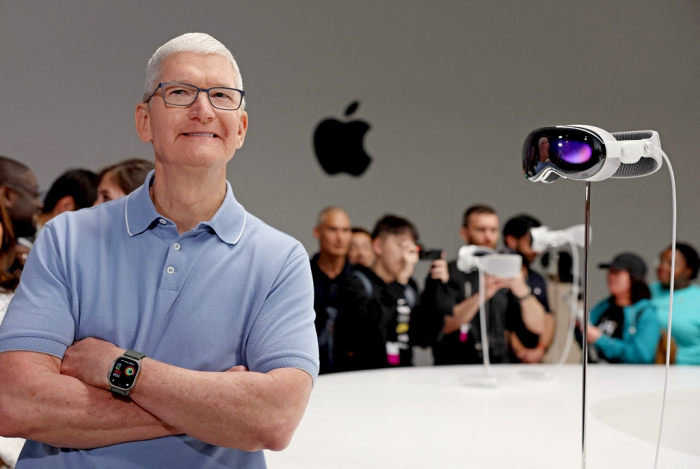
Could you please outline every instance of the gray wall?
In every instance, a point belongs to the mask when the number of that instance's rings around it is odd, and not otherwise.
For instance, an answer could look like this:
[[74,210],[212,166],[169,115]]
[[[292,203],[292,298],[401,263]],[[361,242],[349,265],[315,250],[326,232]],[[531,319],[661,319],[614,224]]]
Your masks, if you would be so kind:
[[[0,153],[18,158],[32,166],[43,189],[66,168],[80,166],[96,169],[126,157],[152,157],[151,148],[136,139],[132,111],[141,94],[146,62],[158,45],[183,32],[208,31],[230,47],[242,68],[251,127],[245,144],[229,165],[229,177],[237,197],[251,212],[301,240],[312,253],[316,247],[310,231],[318,211],[329,203],[345,207],[355,223],[369,227],[385,212],[401,213],[417,223],[427,246],[445,248],[452,257],[461,243],[457,232],[464,207],[477,202],[491,203],[504,219],[516,213],[529,212],[555,228],[583,222],[584,184],[564,180],[548,186],[526,182],[519,169],[520,148],[526,133],[539,126],[576,123],[596,125],[611,131],[654,129],[660,132],[664,149],[674,162],[679,192],[679,237],[700,245],[696,182],[700,168],[697,139],[700,122],[700,2],[694,1],[514,1],[464,2],[351,1],[181,2],[0,1]],[[670,182],[666,168],[644,179],[595,183],[592,190],[593,230],[592,263],[604,261],[625,248],[642,253],[650,263],[670,240]],[[356,116],[371,123],[365,148],[375,160],[363,178],[324,176],[312,153],[311,138],[315,124],[326,116],[339,116],[355,98],[362,102]],[[591,299],[605,295],[604,276],[595,270],[591,278]]]

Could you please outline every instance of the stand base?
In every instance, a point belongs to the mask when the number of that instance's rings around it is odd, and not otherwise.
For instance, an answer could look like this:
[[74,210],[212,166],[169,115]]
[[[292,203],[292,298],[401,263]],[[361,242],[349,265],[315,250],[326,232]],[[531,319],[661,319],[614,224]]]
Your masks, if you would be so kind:
[[484,387],[496,387],[498,384],[498,379],[494,376],[463,376],[459,378],[460,384],[465,386]]
[[553,378],[555,374],[553,371],[547,370],[520,370],[519,374],[527,378],[535,380],[548,380]]

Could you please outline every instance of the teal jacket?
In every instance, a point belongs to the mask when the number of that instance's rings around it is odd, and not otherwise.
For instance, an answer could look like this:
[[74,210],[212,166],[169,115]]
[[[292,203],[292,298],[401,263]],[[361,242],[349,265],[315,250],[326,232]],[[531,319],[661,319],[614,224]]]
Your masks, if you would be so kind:
[[[624,316],[623,334],[622,339],[613,338],[605,335],[601,336],[594,344],[597,350],[603,353],[607,359],[618,360],[623,363],[634,364],[654,363],[657,346],[660,339],[660,328],[656,313],[656,309],[652,302],[645,298],[631,305],[623,308]],[[598,325],[603,314],[609,307],[611,299],[605,299],[597,304],[590,312],[590,322],[594,325]]]

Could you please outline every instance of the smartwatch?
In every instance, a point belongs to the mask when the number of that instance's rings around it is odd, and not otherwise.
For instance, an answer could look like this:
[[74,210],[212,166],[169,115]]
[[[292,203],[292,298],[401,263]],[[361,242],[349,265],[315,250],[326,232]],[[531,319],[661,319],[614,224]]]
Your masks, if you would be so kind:
[[124,396],[128,396],[130,391],[134,388],[138,374],[140,370],[141,360],[146,355],[132,350],[128,350],[114,361],[110,370],[108,377],[111,392]]

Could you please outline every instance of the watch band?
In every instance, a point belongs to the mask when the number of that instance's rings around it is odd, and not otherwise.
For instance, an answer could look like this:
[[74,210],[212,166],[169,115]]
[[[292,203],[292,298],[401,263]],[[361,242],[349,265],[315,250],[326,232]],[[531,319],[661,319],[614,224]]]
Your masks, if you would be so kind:
[[145,354],[132,350],[128,350],[123,353],[123,357],[124,356],[138,360],[140,360],[146,356]]
[[525,300],[528,299],[533,296],[533,292],[531,288],[528,293],[525,295],[521,297],[515,297],[521,302]]
[[120,389],[113,386],[110,386],[110,391],[113,393],[118,394],[123,396],[127,396],[129,395],[129,391],[125,391]]

